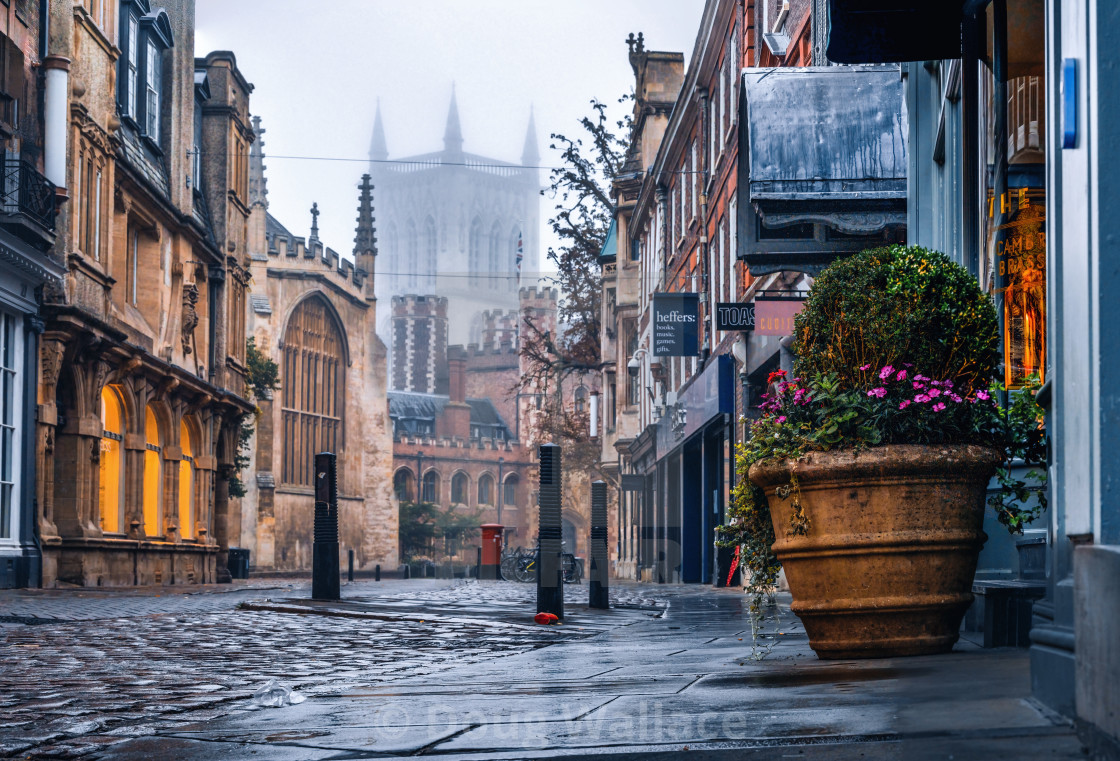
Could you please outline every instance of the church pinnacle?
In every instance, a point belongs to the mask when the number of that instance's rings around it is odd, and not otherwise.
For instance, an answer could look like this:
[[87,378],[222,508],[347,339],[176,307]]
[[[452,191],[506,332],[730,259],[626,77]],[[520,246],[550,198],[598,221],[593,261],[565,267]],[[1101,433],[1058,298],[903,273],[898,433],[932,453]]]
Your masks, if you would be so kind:
[[460,124],[455,87],[453,82],[452,91],[444,138],[444,152],[450,156],[461,157],[463,141]]
[[371,161],[375,162],[380,161],[385,161],[388,157],[387,147],[380,107],[380,99],[378,98],[369,156]]
[[538,148],[534,111],[531,105],[530,115],[521,160],[522,165],[528,167],[536,167],[540,160],[540,156]]
[[373,187],[370,174],[364,174],[361,181],[355,242],[353,251],[356,263],[362,264],[361,256],[377,256],[374,220],[372,194]]

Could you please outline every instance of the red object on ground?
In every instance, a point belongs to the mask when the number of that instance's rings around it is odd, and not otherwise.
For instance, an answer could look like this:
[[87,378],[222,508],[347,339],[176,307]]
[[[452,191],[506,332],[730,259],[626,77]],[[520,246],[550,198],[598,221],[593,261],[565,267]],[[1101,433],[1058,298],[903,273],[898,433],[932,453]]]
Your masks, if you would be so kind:
[[542,612],[535,615],[534,618],[535,622],[539,624],[546,625],[555,623],[560,619],[555,614],[544,612]]
[[733,559],[727,579],[726,586],[730,586],[734,574],[740,562],[740,556],[741,546],[737,546],[734,554]]

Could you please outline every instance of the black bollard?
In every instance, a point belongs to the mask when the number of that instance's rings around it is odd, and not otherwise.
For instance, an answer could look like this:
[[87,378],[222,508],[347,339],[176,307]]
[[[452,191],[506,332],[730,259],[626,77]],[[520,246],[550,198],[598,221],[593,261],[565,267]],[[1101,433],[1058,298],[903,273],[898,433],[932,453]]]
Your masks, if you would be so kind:
[[312,600],[340,600],[340,564],[339,559],[336,457],[333,453],[323,452],[315,455],[315,495]]
[[375,582],[380,582],[381,578],[381,567],[378,563],[375,567]]
[[563,607],[563,573],[561,556],[562,546],[562,481],[561,448],[553,443],[539,446],[539,523],[537,573],[537,613],[551,613],[562,619],[564,614]]
[[348,553],[348,582],[354,582],[354,550],[349,548]]
[[589,553],[590,557],[589,592],[589,608],[609,609],[608,552],[607,519],[607,485],[604,481],[598,480],[591,484],[591,518]]
[[404,576],[403,576],[406,580],[411,578],[411,568],[409,564],[405,564],[404,567]]
[[477,548],[477,557],[475,579],[482,579],[481,573],[482,569],[482,550],[481,546]]

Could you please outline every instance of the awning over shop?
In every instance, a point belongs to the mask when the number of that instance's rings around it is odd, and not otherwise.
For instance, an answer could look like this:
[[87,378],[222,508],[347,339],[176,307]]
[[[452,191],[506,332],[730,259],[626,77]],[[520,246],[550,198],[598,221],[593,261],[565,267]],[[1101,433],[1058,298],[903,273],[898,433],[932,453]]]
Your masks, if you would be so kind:
[[902,84],[897,66],[851,66],[745,70],[743,76],[743,102],[749,177],[749,199],[767,229],[812,222],[824,223],[846,234],[871,234],[891,224],[904,224],[907,186],[907,149]]

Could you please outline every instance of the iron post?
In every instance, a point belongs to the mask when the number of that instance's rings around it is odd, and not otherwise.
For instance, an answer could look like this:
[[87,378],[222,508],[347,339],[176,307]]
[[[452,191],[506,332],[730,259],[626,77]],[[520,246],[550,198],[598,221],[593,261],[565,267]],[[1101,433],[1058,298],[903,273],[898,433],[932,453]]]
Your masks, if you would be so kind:
[[340,600],[340,569],[339,554],[336,455],[328,452],[322,452],[315,455],[315,491],[313,559],[312,600]]
[[589,608],[609,609],[608,550],[607,507],[607,484],[600,479],[591,484],[591,518],[589,551],[590,559],[589,590]]
[[561,554],[562,542],[562,481],[561,448],[554,444],[544,444],[539,446],[539,522],[537,576],[537,613],[551,613],[563,619],[563,587]]

